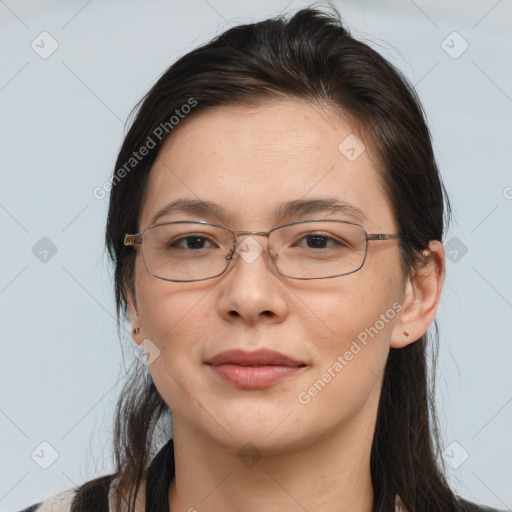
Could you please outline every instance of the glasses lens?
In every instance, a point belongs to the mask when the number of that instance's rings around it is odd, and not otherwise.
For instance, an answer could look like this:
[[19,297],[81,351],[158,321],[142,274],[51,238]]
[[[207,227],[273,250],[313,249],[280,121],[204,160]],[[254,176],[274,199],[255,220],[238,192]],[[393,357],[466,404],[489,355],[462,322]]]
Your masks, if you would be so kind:
[[226,258],[233,246],[232,235],[228,230],[207,224],[183,221],[175,223],[157,225],[149,228],[144,232],[143,251],[144,260],[149,272],[159,278],[176,281],[189,281],[207,279],[219,275],[226,269],[228,262]]
[[269,242],[278,256],[275,260],[276,265],[281,273],[290,277],[307,279],[332,277],[351,273],[359,269],[364,261],[366,249],[366,233],[362,226],[338,221],[326,221],[307,221],[286,226],[277,229],[272,232]]

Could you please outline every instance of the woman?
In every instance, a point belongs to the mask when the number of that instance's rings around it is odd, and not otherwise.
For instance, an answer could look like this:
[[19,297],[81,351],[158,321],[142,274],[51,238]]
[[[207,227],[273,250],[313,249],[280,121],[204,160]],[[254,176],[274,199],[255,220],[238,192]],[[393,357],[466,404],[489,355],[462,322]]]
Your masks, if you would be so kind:
[[[129,318],[134,342],[145,349],[146,359],[136,365],[118,402],[115,436],[116,473],[93,480],[26,510],[117,511],[383,511],[491,511],[458,498],[448,486],[436,454],[439,448],[432,395],[427,386],[426,356],[427,330],[435,316],[444,279],[443,214],[449,211],[419,100],[405,78],[371,48],[351,37],[337,16],[307,8],[291,16],[233,28],[182,58],[167,70],[143,100],[120,151],[113,178],[105,240],[114,264],[118,319]],[[152,459],[157,428],[163,427],[172,410],[172,435]]]

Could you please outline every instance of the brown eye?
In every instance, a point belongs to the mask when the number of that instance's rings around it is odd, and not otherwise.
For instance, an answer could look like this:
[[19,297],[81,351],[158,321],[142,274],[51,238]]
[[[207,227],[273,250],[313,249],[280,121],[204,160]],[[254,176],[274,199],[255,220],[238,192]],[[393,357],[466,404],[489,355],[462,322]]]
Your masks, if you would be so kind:
[[213,243],[211,240],[206,237],[199,235],[191,235],[187,236],[183,236],[175,240],[168,245],[173,248],[179,248],[193,250],[197,250],[206,248],[211,247],[218,247],[218,245]]

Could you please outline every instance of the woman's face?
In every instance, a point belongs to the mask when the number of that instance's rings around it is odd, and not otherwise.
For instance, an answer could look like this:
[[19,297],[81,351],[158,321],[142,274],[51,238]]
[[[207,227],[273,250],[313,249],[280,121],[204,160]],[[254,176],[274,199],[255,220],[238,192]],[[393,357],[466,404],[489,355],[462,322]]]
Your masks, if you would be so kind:
[[[360,271],[340,277],[315,280],[296,280],[281,276],[264,255],[244,259],[238,252],[224,275],[210,280],[185,283],[165,281],[150,275],[138,250],[135,272],[136,313],[132,313],[132,324],[143,329],[134,338],[138,344],[147,338],[160,352],[149,367],[156,386],[173,413],[174,437],[186,430],[235,451],[249,442],[268,453],[308,445],[326,433],[339,433],[356,425],[371,429],[375,419],[384,366],[397,329],[395,325],[404,297],[405,279],[400,270],[398,240],[369,242],[366,260]],[[206,220],[238,230],[266,231],[279,223],[273,213],[290,201],[340,200],[361,210],[366,218],[354,217],[351,211],[314,210],[291,217],[288,221],[316,218],[346,220],[361,223],[369,233],[396,233],[396,226],[388,200],[379,182],[378,172],[367,151],[358,144],[349,125],[331,112],[301,101],[265,102],[257,107],[224,107],[197,114],[182,124],[164,145],[150,173],[149,187],[139,224],[140,232],[152,223],[152,216],[176,199],[205,200],[218,206],[217,215],[174,210],[156,221]],[[224,379],[220,370],[208,363],[215,355],[236,348],[249,353],[262,349],[278,352],[302,364],[299,368],[283,370],[284,379],[250,387]],[[254,236],[249,243],[256,243],[266,250],[266,237]],[[262,371],[246,369],[241,372]]]

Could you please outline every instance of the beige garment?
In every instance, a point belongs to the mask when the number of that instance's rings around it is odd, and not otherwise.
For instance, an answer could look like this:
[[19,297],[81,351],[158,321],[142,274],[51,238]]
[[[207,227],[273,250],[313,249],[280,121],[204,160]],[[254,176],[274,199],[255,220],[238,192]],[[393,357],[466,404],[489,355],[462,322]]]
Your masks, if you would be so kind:
[[36,512],[70,512],[72,499],[76,491],[75,489],[69,489],[57,494],[56,494],[45,500],[41,504],[36,510]]
[[[145,504],[146,486],[146,482],[144,481],[140,485],[137,495],[136,503],[135,508],[135,512],[145,512]],[[123,503],[120,510],[115,510],[114,495],[115,487],[119,480],[118,478],[113,480],[110,486],[109,495],[108,494],[109,511],[123,512],[127,512],[127,503]]]

